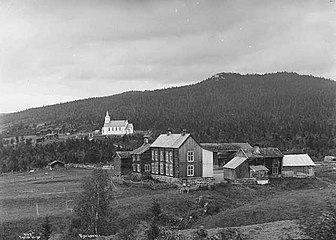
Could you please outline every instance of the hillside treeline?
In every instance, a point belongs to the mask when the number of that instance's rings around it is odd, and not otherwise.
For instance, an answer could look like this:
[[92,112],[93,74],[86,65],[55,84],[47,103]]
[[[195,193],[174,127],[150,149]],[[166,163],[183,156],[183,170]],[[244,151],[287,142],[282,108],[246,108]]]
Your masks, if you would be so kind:
[[0,142],[0,172],[19,171],[26,171],[32,169],[46,167],[51,161],[58,160],[67,163],[78,163],[83,164],[94,163],[106,163],[111,161],[113,154],[117,151],[131,150],[140,145],[143,137],[139,135],[134,135],[132,136],[109,138],[102,140],[89,140],[88,138],[78,139],[69,139],[65,141],[60,141],[47,144],[41,144],[33,145],[29,139],[23,140],[19,140],[13,145],[4,145]]
[[164,131],[169,127],[177,131],[183,128],[190,132],[201,142],[248,142],[252,144],[258,143],[263,146],[276,146],[283,151],[294,152],[307,152],[318,158],[336,149],[336,132],[335,128],[336,116],[336,81],[293,73],[279,73],[259,75],[243,75],[231,73],[221,73],[199,83],[187,86],[152,91],[136,92],[128,92],[107,97],[93,98],[28,110],[3,116],[2,124],[15,123],[9,130],[8,134],[17,135],[29,129],[28,125],[46,122],[59,125],[70,124],[80,130],[92,130],[102,128],[106,109],[110,112],[111,119],[127,119],[134,124],[135,129],[150,130],[157,134]]

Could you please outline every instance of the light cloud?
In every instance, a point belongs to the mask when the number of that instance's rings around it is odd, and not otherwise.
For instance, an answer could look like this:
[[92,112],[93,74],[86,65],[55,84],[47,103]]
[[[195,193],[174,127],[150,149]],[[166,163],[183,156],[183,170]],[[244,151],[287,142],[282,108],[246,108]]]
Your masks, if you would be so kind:
[[145,90],[180,85],[200,81],[218,72],[227,71],[245,73],[260,73],[282,71],[293,71],[336,79],[336,25],[335,18],[336,4],[327,0],[271,1],[267,0],[189,1],[158,1],[62,0],[2,0],[0,4],[0,112],[16,111],[32,107],[96,96],[105,96],[129,90]]

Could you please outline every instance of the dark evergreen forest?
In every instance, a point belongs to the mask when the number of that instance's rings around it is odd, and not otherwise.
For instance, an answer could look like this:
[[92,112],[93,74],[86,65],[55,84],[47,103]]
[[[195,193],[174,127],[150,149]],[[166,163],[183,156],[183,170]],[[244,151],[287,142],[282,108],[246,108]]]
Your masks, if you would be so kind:
[[192,133],[199,142],[248,142],[253,145],[257,143],[262,146],[275,146],[285,152],[306,152],[318,159],[327,154],[335,154],[336,144],[336,81],[310,76],[284,72],[260,75],[256,74],[243,75],[232,73],[221,73],[196,84],[152,91],[136,92],[128,92],[112,96],[87,99],[37,108],[0,116],[2,126],[7,126],[7,132],[1,135],[21,136],[25,133],[34,133],[30,127],[40,123],[47,123],[61,126],[70,125],[78,130],[90,130],[100,129],[103,124],[106,109],[110,112],[111,119],[127,119],[134,124],[136,130],[151,130],[155,136],[169,128],[178,131],[183,128]]

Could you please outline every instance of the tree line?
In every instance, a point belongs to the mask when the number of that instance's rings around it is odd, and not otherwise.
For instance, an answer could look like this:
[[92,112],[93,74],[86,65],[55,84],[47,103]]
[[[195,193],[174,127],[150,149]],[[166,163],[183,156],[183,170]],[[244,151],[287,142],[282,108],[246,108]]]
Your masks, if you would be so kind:
[[328,154],[335,154],[336,148],[336,82],[331,80],[293,73],[277,73],[260,75],[256,74],[244,75],[229,73],[220,73],[206,80],[196,84],[152,91],[136,92],[128,92],[107,97],[93,98],[28,110],[2,116],[2,124],[14,124],[8,128],[8,134],[14,136],[35,131],[30,124],[48,123],[60,126],[70,126],[79,130],[94,130],[102,127],[106,110],[110,113],[111,119],[127,119],[134,124],[135,129],[151,130],[155,136],[169,128],[178,131],[183,128],[194,135],[199,142],[247,142],[264,146],[274,146],[285,152],[307,152],[318,160]]

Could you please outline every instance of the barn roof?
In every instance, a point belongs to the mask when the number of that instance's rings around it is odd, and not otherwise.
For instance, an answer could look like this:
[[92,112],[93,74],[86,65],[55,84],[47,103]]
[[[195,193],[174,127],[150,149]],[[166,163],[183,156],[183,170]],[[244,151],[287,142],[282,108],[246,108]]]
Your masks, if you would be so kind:
[[314,166],[315,164],[309,156],[308,154],[295,154],[291,155],[284,155],[283,160],[283,165],[284,167],[289,166]]
[[248,143],[201,143],[202,148],[215,152],[227,151],[231,151],[235,150],[237,151],[240,149],[252,149],[252,146]]
[[239,156],[235,157],[222,167],[225,168],[227,168],[234,169],[238,167],[240,165],[245,161],[248,159],[245,157],[237,157]]
[[141,154],[145,152],[150,149],[151,144],[147,143],[148,144],[144,144],[138,148],[132,151],[131,154]]
[[283,157],[283,155],[281,151],[277,148],[273,147],[269,147],[265,148],[259,148],[259,152],[255,152],[254,149],[245,149],[243,150],[245,154],[248,158],[257,158],[274,157]]
[[250,168],[251,170],[256,171],[269,171],[269,169],[262,165],[256,165],[258,166],[251,165]]
[[131,158],[131,152],[133,151],[116,151],[116,154],[119,155],[119,156],[121,159],[126,158]]
[[111,120],[109,123],[105,123],[104,126],[105,127],[126,127],[128,123],[128,120]]
[[178,148],[186,141],[189,136],[192,136],[189,134],[161,134],[151,145],[151,147],[155,147],[174,148]]

